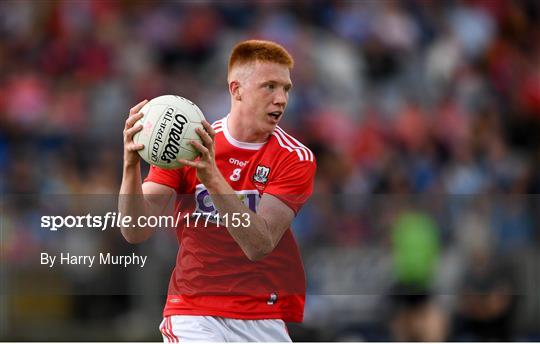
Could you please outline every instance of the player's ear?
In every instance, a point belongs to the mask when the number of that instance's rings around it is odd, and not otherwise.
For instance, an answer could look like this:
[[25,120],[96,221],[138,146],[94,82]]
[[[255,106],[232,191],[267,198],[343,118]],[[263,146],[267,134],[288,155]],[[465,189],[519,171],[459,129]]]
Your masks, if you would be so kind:
[[239,81],[237,80],[232,80],[229,84],[229,91],[231,95],[235,100],[240,101],[241,99],[241,86]]

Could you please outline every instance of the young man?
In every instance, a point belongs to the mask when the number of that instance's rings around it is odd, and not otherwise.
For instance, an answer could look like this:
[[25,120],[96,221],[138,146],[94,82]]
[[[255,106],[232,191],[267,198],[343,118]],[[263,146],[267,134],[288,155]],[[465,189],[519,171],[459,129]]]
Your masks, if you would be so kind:
[[[186,166],[176,170],[165,170],[152,166],[142,185],[138,150],[143,147],[133,142],[133,135],[143,128],[133,124],[143,116],[139,112],[146,100],[132,108],[124,129],[124,170],[120,195],[144,195],[146,200],[134,197],[120,197],[119,210],[122,214],[134,216],[151,213],[166,208],[167,199],[178,195],[176,211],[190,214],[177,234],[181,246],[170,282],[161,330],[165,341],[290,341],[284,321],[302,322],[305,296],[305,278],[299,252],[290,228],[293,218],[311,194],[316,166],[313,152],[277,126],[286,107],[291,86],[290,73],[294,60],[284,48],[273,42],[251,40],[239,43],[233,50],[228,65],[228,84],[231,97],[231,109],[229,115],[211,125],[204,121],[204,130],[197,131],[203,143],[191,142],[202,155],[194,161],[179,160]],[[126,241],[133,243],[144,241],[152,234],[152,228],[121,228]],[[195,214],[210,213],[214,215],[209,222],[201,220],[194,226]],[[151,197],[154,195],[170,195],[166,197]]]

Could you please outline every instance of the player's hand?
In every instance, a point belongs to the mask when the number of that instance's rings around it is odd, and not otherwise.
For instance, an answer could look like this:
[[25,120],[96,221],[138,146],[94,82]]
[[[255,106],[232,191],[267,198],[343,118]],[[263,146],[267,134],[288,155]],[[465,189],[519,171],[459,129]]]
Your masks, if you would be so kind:
[[197,177],[202,183],[206,185],[216,180],[216,178],[220,176],[220,174],[215,161],[215,147],[214,138],[216,133],[209,123],[203,119],[202,124],[205,129],[197,128],[196,131],[203,143],[191,140],[191,145],[201,153],[200,157],[192,161],[181,159],[177,160],[182,164],[193,167],[197,169]]
[[137,151],[144,148],[144,144],[135,144],[133,141],[133,136],[143,128],[142,124],[135,125],[136,122],[141,119],[144,115],[139,112],[144,105],[148,102],[148,100],[144,100],[130,109],[128,117],[125,122],[125,126],[123,131],[124,141],[124,166],[131,166],[136,164],[140,161],[140,157]]

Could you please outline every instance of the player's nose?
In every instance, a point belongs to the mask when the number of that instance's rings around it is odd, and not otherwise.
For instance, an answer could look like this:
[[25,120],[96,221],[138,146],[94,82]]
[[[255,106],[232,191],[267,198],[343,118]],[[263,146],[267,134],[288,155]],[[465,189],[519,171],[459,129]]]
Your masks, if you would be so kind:
[[285,106],[287,103],[288,97],[287,92],[283,90],[279,90],[279,91],[275,93],[274,100],[274,104],[277,105],[285,107]]

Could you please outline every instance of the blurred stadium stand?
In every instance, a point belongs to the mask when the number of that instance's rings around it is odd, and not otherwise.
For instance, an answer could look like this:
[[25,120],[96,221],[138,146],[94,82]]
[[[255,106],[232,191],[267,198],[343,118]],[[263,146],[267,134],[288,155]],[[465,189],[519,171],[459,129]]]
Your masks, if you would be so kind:
[[[153,253],[160,268],[152,270],[149,276],[127,271],[123,276],[105,271],[91,277],[72,271],[53,276],[24,270],[44,247],[82,247],[90,250],[113,246],[126,251],[132,250],[115,232],[104,236],[74,236],[58,243],[46,235],[34,235],[31,226],[39,227],[32,202],[7,202],[8,195],[90,194],[113,195],[118,192],[122,168],[122,127],[130,107],[143,99],[165,94],[180,94],[196,102],[210,121],[227,114],[226,60],[234,42],[252,37],[274,40],[288,48],[297,61],[292,76],[294,87],[282,126],[314,150],[318,163],[316,194],[295,221],[295,234],[302,248],[309,284],[305,323],[290,325],[292,339],[305,341],[482,340],[540,340],[540,117],[540,2],[534,0],[402,1],[204,1],[19,1],[0,1],[0,194],[7,195],[3,200],[0,286],[60,283],[68,292],[41,297],[0,293],[0,340],[161,340],[157,329],[166,286],[176,247],[163,235],[136,249]],[[90,296],[80,291],[104,280],[111,285],[112,295]],[[147,284],[155,291],[143,296],[130,292],[130,284]]]

